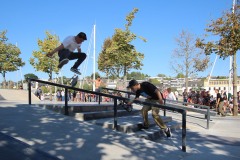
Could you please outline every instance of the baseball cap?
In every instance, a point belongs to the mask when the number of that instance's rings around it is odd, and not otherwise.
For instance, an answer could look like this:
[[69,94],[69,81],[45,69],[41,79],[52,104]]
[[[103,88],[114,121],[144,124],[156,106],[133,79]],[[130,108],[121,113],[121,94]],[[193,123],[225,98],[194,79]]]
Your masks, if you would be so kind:
[[130,88],[138,84],[138,82],[137,81],[133,79],[134,80],[129,81],[129,86],[128,84],[127,88]]
[[80,38],[84,38],[82,39],[87,40],[87,37],[85,33],[83,32],[80,32],[77,36]]

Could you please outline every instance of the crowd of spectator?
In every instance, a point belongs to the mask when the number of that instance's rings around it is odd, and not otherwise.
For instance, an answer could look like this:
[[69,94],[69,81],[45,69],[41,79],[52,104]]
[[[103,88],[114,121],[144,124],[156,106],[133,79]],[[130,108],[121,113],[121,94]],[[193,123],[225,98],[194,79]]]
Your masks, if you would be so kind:
[[[232,114],[233,112],[233,95],[229,93],[227,95],[227,92],[222,90],[220,92],[217,88],[215,91],[215,94],[210,94],[210,92],[205,90],[199,90],[195,91],[191,89],[187,93],[186,88],[182,94],[181,93],[183,101],[183,102],[187,104],[196,104],[208,106],[213,109],[214,107],[218,113],[219,111],[219,105],[222,101],[222,109],[224,113],[230,112],[228,113]],[[169,88],[165,90],[164,89],[163,94],[164,98],[168,100],[172,100],[174,101],[178,100],[179,96],[179,94],[177,91],[173,92],[172,93],[171,88]],[[238,97],[238,110],[240,113],[240,92],[237,93]],[[193,105],[192,105],[192,107],[196,107]],[[216,96],[219,94],[219,97]]]

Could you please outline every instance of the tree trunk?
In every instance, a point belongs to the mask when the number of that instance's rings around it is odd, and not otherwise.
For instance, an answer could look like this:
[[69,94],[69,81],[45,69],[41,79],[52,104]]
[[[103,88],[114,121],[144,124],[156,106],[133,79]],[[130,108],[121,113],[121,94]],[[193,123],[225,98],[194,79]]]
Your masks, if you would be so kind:
[[[52,86],[48,86],[50,87],[50,101],[52,101]],[[52,72],[51,70],[50,77],[50,82],[52,82]]]
[[124,70],[124,86],[122,86],[126,88],[127,86],[127,67],[125,65]]
[[188,77],[186,75],[185,80],[185,88],[188,93]]
[[234,116],[238,116],[238,102],[237,87],[237,83],[238,79],[237,74],[237,70],[236,55],[238,53],[234,53],[233,58],[233,101],[234,109],[233,114]]
[[3,89],[6,89],[6,79],[5,72],[4,70],[2,74],[3,78]]

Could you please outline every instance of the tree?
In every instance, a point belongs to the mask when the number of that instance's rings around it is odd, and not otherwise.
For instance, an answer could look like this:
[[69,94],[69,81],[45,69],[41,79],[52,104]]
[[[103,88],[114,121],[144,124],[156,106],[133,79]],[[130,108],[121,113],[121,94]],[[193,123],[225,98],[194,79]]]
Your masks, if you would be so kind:
[[182,73],[178,73],[176,77],[177,78],[185,78],[184,74]]
[[166,77],[166,75],[164,74],[159,74],[156,76],[161,77]]
[[37,75],[36,77],[36,75],[32,73],[27,73],[29,74],[25,74],[24,77],[24,81],[26,82],[28,78],[37,79],[39,79]]
[[106,38],[108,39],[105,39],[102,49],[101,53],[99,54],[98,61],[98,69],[103,72],[107,74],[106,75],[109,79],[110,73],[111,68],[113,68],[113,63],[111,63],[111,61],[110,57],[109,52],[105,51],[107,50],[107,48],[111,47],[112,42],[111,38]]
[[144,80],[146,77],[146,75],[140,72],[132,72],[129,74],[127,74],[127,78],[128,80],[133,79],[140,80]]
[[3,85],[4,85],[5,88],[6,80],[6,73],[8,72],[12,72],[18,70],[18,68],[24,66],[25,64],[19,56],[21,53],[20,49],[16,46],[10,43],[7,43],[8,39],[6,36],[7,30],[0,32],[0,73],[2,74],[4,81]]
[[160,85],[160,82],[156,79],[149,79],[149,82],[155,85],[156,86]]
[[135,15],[138,11],[138,9],[134,8],[132,12],[131,12],[126,16],[126,20],[127,22],[125,25],[125,30],[119,29],[115,29],[115,33],[114,34],[111,38],[107,38],[104,42],[104,44],[98,60],[98,67],[100,71],[104,72],[109,76],[113,75],[118,77],[119,78],[122,73],[124,77],[124,82],[126,82],[127,76],[127,72],[131,69],[135,69],[140,70],[142,65],[143,67],[142,61],[144,57],[144,54],[139,52],[134,48],[136,47],[130,43],[137,38],[141,38],[145,43],[146,41],[144,38],[140,37],[135,34],[131,32],[129,28],[132,26],[132,22],[135,17]]
[[177,73],[183,73],[185,78],[185,86],[187,91],[188,89],[188,78],[197,74],[197,72],[204,71],[208,66],[209,60],[209,56],[205,56],[202,52],[202,50],[199,51],[195,45],[195,40],[194,36],[190,33],[186,31],[183,30],[176,39],[176,41],[178,48],[175,49],[172,54],[172,63],[171,61],[172,69]]
[[[41,71],[47,73],[49,77],[50,81],[52,81],[52,78],[53,72],[58,73],[59,71],[58,67],[57,69],[58,61],[58,57],[56,53],[52,58],[47,57],[45,54],[51,51],[56,48],[60,44],[59,39],[57,35],[52,35],[50,32],[46,31],[45,34],[46,34],[46,38],[43,40],[38,39],[38,44],[39,48],[38,50],[34,50],[32,54],[34,56],[30,58],[30,63],[37,71]],[[50,95],[52,95],[52,91],[50,88]],[[52,99],[52,97],[49,98]]]
[[[233,115],[236,116],[238,115],[237,86],[237,69],[236,58],[237,52],[240,48],[240,7],[238,6],[234,6],[235,12],[231,12],[227,11],[228,12],[223,13],[222,17],[219,18],[215,20],[212,20],[210,24],[206,27],[205,31],[211,35],[206,35],[206,37],[197,39],[196,46],[204,50],[206,55],[210,55],[210,54],[214,53],[218,55],[222,58],[224,59],[230,56],[233,56],[233,62],[232,66],[233,74],[233,98],[234,110]],[[210,36],[216,37],[216,41],[207,41],[206,38]]]
[[[99,77],[97,76],[101,77],[99,73],[97,72],[95,72],[95,78]],[[91,76],[91,79],[93,79],[93,73]]]

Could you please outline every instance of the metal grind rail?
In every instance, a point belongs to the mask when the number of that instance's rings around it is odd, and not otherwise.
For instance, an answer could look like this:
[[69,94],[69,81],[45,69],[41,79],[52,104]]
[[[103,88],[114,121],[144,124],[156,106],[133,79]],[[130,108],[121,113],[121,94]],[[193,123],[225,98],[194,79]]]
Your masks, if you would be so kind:
[[[210,107],[208,106],[196,104],[189,103],[177,101],[171,100],[164,100],[164,104],[167,106],[172,106],[180,108],[186,110],[198,113],[203,114],[205,115],[205,119],[207,119],[207,123],[206,128],[209,129],[210,123],[210,117],[212,113],[211,111],[210,113]],[[102,88],[102,90],[105,90],[117,92],[125,93],[129,96],[127,97],[130,98],[130,95],[135,95],[135,93],[127,91],[120,90],[107,88]],[[203,109],[196,108],[192,108],[184,106],[186,105],[190,105],[202,108]],[[162,109],[164,110],[164,116],[166,116],[166,109]],[[170,102],[170,104],[165,104],[168,102]],[[207,110],[204,110],[205,109]]]

